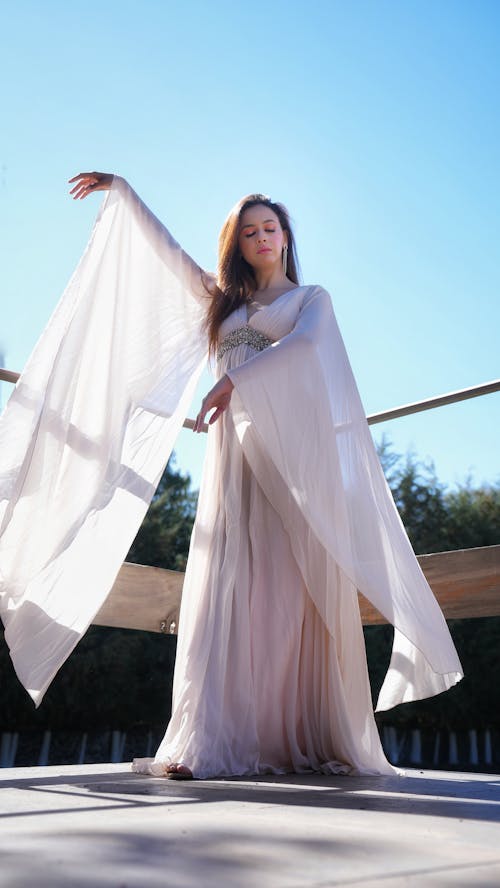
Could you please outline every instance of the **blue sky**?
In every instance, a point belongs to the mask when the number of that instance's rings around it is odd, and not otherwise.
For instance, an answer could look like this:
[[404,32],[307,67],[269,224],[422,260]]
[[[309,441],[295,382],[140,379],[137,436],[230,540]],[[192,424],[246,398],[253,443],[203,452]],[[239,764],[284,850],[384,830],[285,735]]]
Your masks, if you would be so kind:
[[[287,204],[294,221],[303,283],[317,283],[329,290],[367,414],[499,378],[500,123],[499,118],[500,3],[495,0],[369,0],[250,3],[224,0],[172,2],[25,2],[3,2],[0,36],[1,95],[0,190],[2,275],[0,341],[7,367],[20,371],[57,302],[85,246],[102,196],[75,203],[68,196],[67,179],[81,170],[96,169],[123,174],[199,264],[215,270],[218,233],[229,209],[243,194],[260,190]],[[474,484],[499,482],[500,393],[372,427],[376,442],[384,431],[399,454],[412,449],[420,460],[434,460],[438,476],[451,490],[469,474]],[[198,487],[206,438],[183,430],[176,445],[177,464]],[[189,412],[193,417],[213,380],[206,373]],[[2,401],[11,389],[3,383]]]

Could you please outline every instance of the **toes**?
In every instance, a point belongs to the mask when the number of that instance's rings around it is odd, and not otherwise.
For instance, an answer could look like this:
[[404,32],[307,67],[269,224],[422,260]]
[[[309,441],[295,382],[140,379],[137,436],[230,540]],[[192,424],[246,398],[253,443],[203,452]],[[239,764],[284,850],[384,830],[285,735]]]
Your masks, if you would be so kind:
[[192,773],[190,769],[186,766],[181,763],[173,763],[166,766],[166,772],[169,774],[179,774],[187,776],[192,777]]

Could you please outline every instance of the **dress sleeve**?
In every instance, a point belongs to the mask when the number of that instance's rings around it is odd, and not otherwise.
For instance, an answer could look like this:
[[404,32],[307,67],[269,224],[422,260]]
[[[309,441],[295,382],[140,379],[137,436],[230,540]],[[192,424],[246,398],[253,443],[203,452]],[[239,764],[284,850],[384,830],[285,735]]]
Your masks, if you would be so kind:
[[[323,287],[314,287],[305,298],[292,331],[239,366],[226,371],[234,386],[229,407],[240,443],[255,472],[262,472],[260,482],[264,490],[276,473],[281,477],[281,517],[290,535],[299,527],[303,529],[294,539],[294,552],[310,547],[303,563],[310,563],[318,543],[353,584],[395,628],[392,661],[379,697],[378,710],[436,694],[455,684],[464,673],[442,612],[414,554],[381,466],[328,292]],[[308,589],[330,632],[335,633],[335,604],[324,582],[316,582]],[[291,516],[298,513],[298,519],[294,525]]]
[[116,176],[100,209],[90,240],[72,277],[28,361],[0,419],[0,611],[15,672],[37,706],[60,666],[75,647],[104,601],[142,521],[181,428],[206,360],[205,300],[200,269],[145,206],[124,180]]
[[199,303],[206,307],[207,301],[212,295],[212,289],[216,281],[216,275],[201,268],[187,252],[182,248],[162,222],[156,217],[124,178],[114,175],[112,183],[111,191],[119,194],[126,205],[131,216],[136,220],[138,228],[160,258],[170,269],[174,271],[184,289],[190,293]]

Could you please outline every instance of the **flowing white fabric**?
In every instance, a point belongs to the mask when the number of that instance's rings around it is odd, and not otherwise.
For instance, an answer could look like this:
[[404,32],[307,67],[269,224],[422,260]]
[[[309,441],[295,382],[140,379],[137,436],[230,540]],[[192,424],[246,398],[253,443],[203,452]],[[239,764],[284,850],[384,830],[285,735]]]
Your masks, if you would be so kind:
[[[228,410],[209,430],[206,456],[183,591],[171,721],[154,759],[134,760],[134,770],[162,774],[166,763],[182,760],[199,777],[272,771],[316,769],[357,773],[389,773],[373,717],[357,596],[360,590],[396,628],[393,654],[377,709],[439,693],[460,679],[463,671],[444,619],[410,545],[380,465],[329,296],[322,286],[299,286],[248,319],[244,305],[223,321],[220,338],[243,326],[252,326],[276,342],[258,353],[245,341],[226,352],[217,367],[217,377],[227,372],[235,385]],[[0,543],[1,611],[16,673],[38,706],[49,683],[99,610],[143,517],[176,439],[206,357],[202,272],[121,178],[115,178],[81,263],[23,373],[0,421],[2,516]]]
[[15,671],[37,706],[58,669],[76,645],[104,601],[148,507],[187,412],[199,376],[206,362],[206,337],[202,329],[204,313],[201,272],[121,177],[116,177],[99,213],[89,244],[59,304],[35,348],[0,419],[0,610]]
[[412,549],[377,455],[328,292],[319,286],[307,289],[291,333],[227,373],[237,388],[232,397],[232,410],[239,440],[256,475],[282,516],[293,543],[294,553],[306,578],[311,577],[308,588],[327,626],[334,632],[336,601],[328,594],[328,583],[314,582],[314,570],[323,548],[351,581],[396,628],[391,664],[379,697],[377,709],[382,711],[400,703],[440,693],[462,678],[462,668],[443,615]]
[[442,691],[461,677],[461,668],[448,628],[408,541],[377,456],[327,292],[320,286],[297,287],[247,319],[244,305],[223,322],[220,338],[248,325],[276,342],[258,353],[245,341],[225,353],[218,365],[218,377],[226,373],[235,384],[229,408],[208,432],[208,446],[183,589],[171,719],[155,757],[134,759],[134,771],[162,776],[172,762],[183,762],[198,777],[319,769],[327,773],[384,774],[394,772],[383,753],[373,715],[357,593],[359,588],[398,629],[390,669],[380,695],[379,709]]

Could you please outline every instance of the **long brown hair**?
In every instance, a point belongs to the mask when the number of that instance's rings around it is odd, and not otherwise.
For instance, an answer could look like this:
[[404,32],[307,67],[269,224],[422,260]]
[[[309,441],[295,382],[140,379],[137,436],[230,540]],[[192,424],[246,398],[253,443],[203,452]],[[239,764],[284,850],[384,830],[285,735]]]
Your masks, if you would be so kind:
[[241,216],[246,209],[258,205],[263,205],[271,209],[277,216],[282,229],[288,233],[288,246],[286,276],[295,283],[299,285],[299,265],[296,253],[296,246],[288,211],[282,203],[271,201],[267,195],[256,193],[242,198],[231,210],[224,223],[219,236],[218,246],[217,284],[212,290],[206,320],[206,328],[208,335],[209,355],[214,355],[217,349],[219,328],[225,318],[237,308],[247,301],[258,287],[253,268],[241,255],[238,242]]

